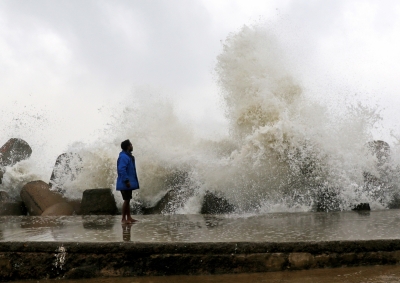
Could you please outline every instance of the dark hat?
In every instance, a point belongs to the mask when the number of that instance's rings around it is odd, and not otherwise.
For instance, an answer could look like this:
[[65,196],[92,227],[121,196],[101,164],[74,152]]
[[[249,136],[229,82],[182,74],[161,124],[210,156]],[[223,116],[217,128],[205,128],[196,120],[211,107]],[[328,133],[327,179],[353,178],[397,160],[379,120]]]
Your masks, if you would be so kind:
[[125,151],[128,149],[129,145],[131,145],[131,142],[128,140],[130,139],[123,141],[121,144],[121,149]]

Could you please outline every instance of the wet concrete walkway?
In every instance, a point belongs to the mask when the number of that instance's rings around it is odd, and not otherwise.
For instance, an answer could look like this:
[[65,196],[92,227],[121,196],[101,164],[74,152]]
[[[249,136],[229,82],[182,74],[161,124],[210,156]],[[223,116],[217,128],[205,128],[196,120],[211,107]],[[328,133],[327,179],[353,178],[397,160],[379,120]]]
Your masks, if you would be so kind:
[[367,212],[301,213],[278,213],[259,215],[231,215],[219,216],[197,215],[139,215],[135,217],[140,221],[132,225],[121,225],[119,216],[82,216],[60,217],[0,217],[0,241],[42,241],[73,242],[114,242],[123,241],[146,242],[295,242],[322,241],[357,240],[400,239],[400,210],[384,210]]

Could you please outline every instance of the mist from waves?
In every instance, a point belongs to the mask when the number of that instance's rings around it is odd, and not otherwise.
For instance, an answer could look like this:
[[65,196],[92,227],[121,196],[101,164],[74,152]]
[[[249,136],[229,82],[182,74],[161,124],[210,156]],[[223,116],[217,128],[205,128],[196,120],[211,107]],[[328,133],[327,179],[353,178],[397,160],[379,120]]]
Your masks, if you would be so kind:
[[[380,118],[379,111],[358,101],[349,103],[338,111],[309,94],[291,71],[291,65],[277,37],[263,25],[243,26],[240,31],[230,34],[223,44],[223,51],[217,58],[215,70],[224,103],[224,110],[229,123],[229,135],[218,140],[200,138],[193,133],[191,126],[180,120],[174,113],[174,105],[158,91],[148,87],[136,88],[133,103],[124,105],[111,119],[102,136],[95,144],[73,143],[66,151],[76,153],[80,157],[73,160],[79,169],[76,179],[58,180],[66,191],[68,197],[79,198],[86,189],[108,187],[115,191],[116,163],[121,141],[129,138],[133,145],[141,188],[134,197],[134,202],[144,203],[148,207],[155,205],[169,190],[176,190],[180,197],[164,213],[199,213],[205,191],[217,192],[237,207],[236,213],[260,213],[276,211],[307,211],[312,210],[318,197],[325,192],[334,191],[334,197],[339,209],[348,210],[354,203],[369,202],[374,209],[387,207],[398,189],[394,186],[381,195],[364,189],[364,171],[378,176],[376,156],[370,154],[366,144],[373,139],[372,130]],[[21,162],[5,173],[5,183],[20,189],[22,182],[38,176],[29,174],[29,169]],[[399,153],[397,148],[392,148],[391,157],[386,163],[391,169],[391,181],[394,185],[398,180]],[[20,173],[27,171],[22,179]],[[120,195],[115,198],[120,202]]]

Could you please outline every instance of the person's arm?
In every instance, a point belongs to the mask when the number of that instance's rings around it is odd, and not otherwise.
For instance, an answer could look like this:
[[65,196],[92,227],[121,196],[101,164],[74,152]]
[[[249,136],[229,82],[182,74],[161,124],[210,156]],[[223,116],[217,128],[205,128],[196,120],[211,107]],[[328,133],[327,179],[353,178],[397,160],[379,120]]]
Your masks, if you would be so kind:
[[127,169],[129,161],[128,157],[122,156],[121,157],[119,161],[120,161],[117,168],[119,174],[122,180],[126,185],[129,189],[130,185],[127,173]]

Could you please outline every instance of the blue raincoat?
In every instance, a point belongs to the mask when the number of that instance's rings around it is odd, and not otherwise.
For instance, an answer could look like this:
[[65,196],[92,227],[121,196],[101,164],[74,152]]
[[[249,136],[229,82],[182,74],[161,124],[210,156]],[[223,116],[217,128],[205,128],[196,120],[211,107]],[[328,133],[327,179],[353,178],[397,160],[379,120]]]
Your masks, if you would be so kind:
[[[134,157],[129,153],[125,151],[121,151],[119,155],[117,162],[117,167],[118,175],[117,179],[116,188],[118,190],[134,190],[139,189],[139,182],[137,176],[136,170],[135,161]],[[126,185],[126,184],[128,180],[130,184],[130,188],[129,189]]]

